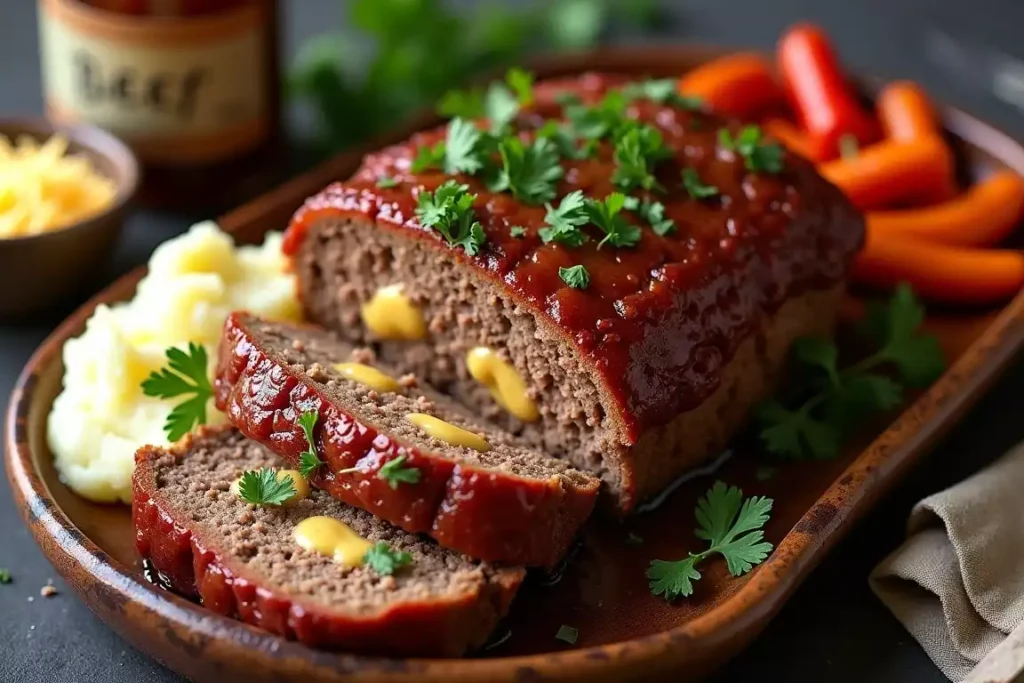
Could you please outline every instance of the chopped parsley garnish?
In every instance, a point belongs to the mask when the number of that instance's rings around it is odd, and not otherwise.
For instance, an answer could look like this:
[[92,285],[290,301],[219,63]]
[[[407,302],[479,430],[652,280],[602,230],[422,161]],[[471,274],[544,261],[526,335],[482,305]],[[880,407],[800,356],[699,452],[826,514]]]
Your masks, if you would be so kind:
[[665,206],[660,202],[649,200],[651,199],[638,200],[634,197],[627,197],[625,208],[629,210],[637,212],[640,217],[647,221],[651,225],[652,229],[657,235],[664,236],[672,232],[676,229],[676,224],[672,219],[665,217]]
[[464,173],[470,175],[474,175],[483,169],[488,160],[487,138],[473,123],[461,118],[455,118],[450,122],[445,142],[444,171],[448,174]]
[[384,464],[379,470],[377,475],[379,479],[385,480],[392,490],[396,490],[401,483],[416,484],[421,480],[421,473],[419,469],[414,467],[404,465],[407,457],[403,454]]
[[539,230],[538,234],[544,243],[555,241],[573,247],[577,247],[588,241],[588,237],[580,228],[591,220],[586,209],[587,200],[581,190],[576,190],[563,197],[557,209],[550,204],[545,205],[547,210],[545,221],[546,225]]
[[678,91],[678,79],[651,79],[643,81],[629,83],[623,88],[623,92],[628,99],[647,99],[660,104],[680,107],[691,110],[698,110],[704,105],[701,98],[681,95]]
[[[796,361],[815,372],[812,384],[794,395],[795,401],[770,400],[760,406],[756,414],[761,427],[760,436],[767,450],[784,458],[797,459],[829,459],[838,457],[843,438],[857,423],[873,413],[894,408],[901,402],[904,386],[927,386],[942,373],[944,366],[942,351],[936,338],[920,331],[925,313],[908,285],[900,284],[887,304],[873,303],[859,326],[859,333],[879,350],[845,369],[838,368],[838,350],[832,342],[816,338],[802,338],[793,346]],[[884,367],[892,370],[887,375],[877,371]]]
[[591,158],[597,153],[597,140],[589,139],[581,141],[577,139],[570,125],[554,120],[547,120],[537,131],[537,137],[550,139],[555,145],[561,157],[576,160]]
[[554,101],[563,107],[576,104],[580,104],[581,100],[578,94],[570,91],[560,91],[554,95]]
[[557,182],[564,176],[557,148],[549,138],[538,138],[526,145],[519,137],[509,136],[498,142],[498,148],[501,158],[501,167],[495,180],[490,186],[491,191],[509,191],[518,199],[527,204],[542,204],[555,198]]
[[318,412],[315,410],[308,410],[299,415],[298,422],[303,432],[307,445],[307,449],[300,454],[299,472],[303,477],[307,479],[313,475],[320,466],[324,464],[322,460],[317,455],[314,437],[314,428],[318,418]]
[[784,148],[776,142],[764,142],[761,128],[756,125],[748,125],[743,128],[735,139],[727,129],[720,129],[718,134],[719,144],[725,149],[736,152],[743,157],[745,166],[748,170],[756,172],[778,173],[783,169]]
[[419,193],[416,213],[424,227],[433,229],[440,233],[451,246],[463,248],[468,255],[477,255],[486,239],[482,226],[475,218],[475,214],[472,208],[476,195],[468,193],[468,185],[460,184],[453,180],[447,180],[433,193],[424,190]]
[[768,521],[773,502],[769,497],[754,496],[744,500],[742,491],[736,487],[730,487],[719,480],[698,502],[695,513],[698,526],[694,533],[697,537],[709,542],[709,547],[702,552],[689,554],[686,558],[675,561],[652,560],[646,573],[652,595],[661,595],[668,601],[692,595],[694,582],[702,577],[696,565],[716,552],[724,557],[731,576],[742,576],[767,557],[773,548],[772,544],[764,540],[763,526]]
[[5,568],[0,568],[0,584],[11,584],[13,581],[12,576],[9,570]]
[[687,193],[694,199],[703,199],[713,197],[719,195],[719,189],[715,186],[704,184],[701,180],[698,171],[692,168],[687,168],[682,171],[682,184]]
[[562,624],[558,629],[555,635],[555,639],[564,642],[568,644],[573,645],[577,642],[579,633],[577,628]]
[[559,266],[558,273],[563,282],[573,289],[584,289],[588,287],[590,282],[590,276],[584,266],[580,265],[575,265],[567,268]]
[[405,551],[395,551],[385,542],[379,541],[368,550],[363,558],[364,563],[368,565],[377,573],[381,575],[392,575],[399,569],[412,563],[412,555]]
[[271,468],[264,467],[257,470],[244,471],[238,483],[238,494],[245,501],[252,504],[264,506],[279,506],[286,502],[297,493],[294,481],[289,476],[279,477],[277,471]]
[[653,173],[654,166],[659,161],[672,155],[666,147],[660,131],[653,126],[632,121],[623,124],[616,134],[614,156],[616,167],[611,177],[612,182],[624,192],[639,188],[647,190],[661,189]]
[[383,176],[378,178],[376,182],[376,186],[383,189],[396,187],[399,184],[397,180],[392,177],[387,176]]
[[640,240],[642,232],[639,226],[630,224],[621,213],[627,202],[626,196],[620,193],[612,193],[602,201],[587,199],[585,205],[586,211],[591,223],[597,226],[606,236],[598,243],[598,249],[607,242],[613,246],[620,247],[634,246]]
[[627,102],[627,99],[621,91],[609,91],[596,106],[591,107],[581,104],[570,104],[565,106],[564,112],[577,136],[586,139],[600,139],[611,135],[623,124]]
[[206,409],[208,400],[213,396],[213,389],[207,375],[208,358],[205,348],[200,344],[189,342],[187,352],[174,347],[168,348],[166,354],[168,366],[150,374],[142,383],[141,387],[144,395],[165,399],[192,395],[173,408],[167,417],[163,428],[170,442],[175,442],[191,430],[194,426],[206,424]]
[[509,230],[510,236],[514,238],[521,238],[525,236],[526,231],[524,227],[516,225],[517,226],[511,226]]
[[444,141],[440,141],[432,146],[421,146],[416,149],[416,153],[410,165],[410,170],[414,173],[419,173],[432,168],[443,168],[446,158],[446,150]]
[[533,103],[533,74],[514,67],[507,72],[504,83],[496,81],[490,84],[485,92],[479,89],[450,91],[443,96],[437,110],[443,116],[471,119],[486,117],[491,123],[491,132],[500,133],[515,119],[522,107]]

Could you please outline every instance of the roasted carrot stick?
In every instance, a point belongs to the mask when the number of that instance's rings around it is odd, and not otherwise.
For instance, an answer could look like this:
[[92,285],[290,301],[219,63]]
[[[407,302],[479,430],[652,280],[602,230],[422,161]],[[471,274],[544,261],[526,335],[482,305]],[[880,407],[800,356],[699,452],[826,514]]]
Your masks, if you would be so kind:
[[818,139],[828,158],[834,158],[839,152],[839,140],[845,135],[853,135],[861,146],[878,138],[877,127],[868,113],[861,106],[853,89],[847,81],[826,35],[821,29],[809,24],[798,24],[788,31],[779,42],[777,60],[782,77],[792,103],[803,126],[811,136]]
[[929,243],[907,238],[897,238],[876,233],[869,229],[865,246],[855,260],[853,271],[853,279],[866,284],[882,287],[891,287],[902,281],[908,282],[918,294],[927,299],[940,302],[982,304],[1003,300],[1016,294],[1024,283],[1024,255],[1015,251],[991,249],[975,249]]
[[811,161],[822,161],[822,154],[811,139],[807,137],[805,133],[789,122],[783,119],[774,118],[765,121],[762,127],[767,133],[775,138],[791,151],[800,156]]
[[911,238],[951,245],[981,247],[995,245],[1013,232],[1024,214],[1024,179],[1011,171],[998,172],[974,185],[965,193],[950,201],[928,208],[871,212],[866,215],[871,231],[880,237]]
[[948,160],[948,148],[939,140],[934,138],[907,143],[888,141],[877,143],[861,149],[851,158],[830,161],[819,165],[819,172],[827,179],[839,187],[858,208],[865,210],[885,208],[894,203],[926,196],[943,187],[949,178]]
[[[942,135],[942,127],[933,106],[924,90],[914,82],[900,81],[888,85],[880,92],[876,102],[876,110],[884,131],[889,139],[904,142],[914,142],[926,139],[936,139],[945,144]],[[917,198],[923,204],[932,204],[949,200],[956,196],[957,192],[953,155],[947,146],[945,166],[948,172],[946,182],[930,190]]]
[[747,53],[736,53],[706,63],[685,74],[680,81],[679,89],[681,94],[699,97],[703,99],[713,111],[721,114],[743,118],[752,118],[774,105],[784,103],[785,99],[782,89],[775,79],[771,65],[759,55]]

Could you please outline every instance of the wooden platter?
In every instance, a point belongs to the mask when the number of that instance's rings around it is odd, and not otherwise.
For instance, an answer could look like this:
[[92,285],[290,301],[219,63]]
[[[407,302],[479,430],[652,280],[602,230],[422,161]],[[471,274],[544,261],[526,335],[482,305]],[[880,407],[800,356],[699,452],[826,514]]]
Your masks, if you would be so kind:
[[[1024,293],[999,310],[932,312],[925,324],[940,340],[951,366],[942,378],[901,413],[849,445],[840,459],[824,462],[775,463],[753,448],[741,446],[719,461],[715,475],[752,493],[775,497],[776,505],[766,536],[778,547],[769,560],[741,579],[729,577],[722,563],[711,563],[694,596],[672,605],[650,595],[643,572],[651,558],[677,559],[693,547],[693,504],[713,480],[706,472],[682,482],[658,507],[619,524],[597,519],[585,529],[579,550],[561,577],[533,576],[516,601],[502,640],[473,658],[457,660],[393,660],[315,651],[208,612],[149,583],[136,555],[128,508],[90,504],[59,483],[46,442],[46,417],[62,382],[61,349],[65,340],[80,333],[96,305],[129,298],[143,272],[139,270],[112,284],[65,321],[35,353],[20,376],[7,410],[6,464],[15,499],[42,549],[83,600],[130,643],[193,680],[414,682],[691,680],[711,670],[754,638],[808,574],[848,530],[960,418],[1007,365],[1024,341]],[[259,241],[267,230],[283,228],[294,209],[308,195],[354,171],[360,155],[354,152],[337,158],[222,218],[220,224],[243,242]],[[616,50],[536,61],[533,67],[541,78],[593,69],[623,72],[641,76],[674,76],[723,51],[708,48],[681,47]],[[943,113],[950,138],[961,156],[964,175],[978,176],[1005,166],[1024,175],[1024,147],[965,113],[947,108]],[[554,639],[560,623],[578,627],[581,636],[574,647]],[[367,148],[399,140],[431,120],[424,117]],[[755,472],[766,462],[778,466],[778,474],[761,482]],[[641,545],[628,545],[630,532],[644,539]]]

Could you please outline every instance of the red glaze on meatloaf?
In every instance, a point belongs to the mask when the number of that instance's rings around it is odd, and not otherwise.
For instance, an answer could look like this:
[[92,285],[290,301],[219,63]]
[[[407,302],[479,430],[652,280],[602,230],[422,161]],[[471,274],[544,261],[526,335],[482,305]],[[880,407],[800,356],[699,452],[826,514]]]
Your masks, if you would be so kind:
[[[418,193],[433,190],[451,177],[436,169],[414,174],[409,167],[417,149],[444,140],[446,128],[419,133],[405,143],[368,155],[352,179],[330,185],[295,214],[286,236],[284,250],[295,257],[304,302],[313,318],[344,333],[354,304],[346,302],[340,315],[315,297],[340,301],[344,278],[329,280],[315,254],[326,242],[306,245],[308,235],[326,231],[337,240],[339,221],[358,221],[344,230],[365,232],[364,242],[381,241],[381,269],[402,239],[440,254],[439,263],[459,265],[461,275],[469,271],[492,291],[535,316],[538,326],[553,330],[575,353],[600,395],[600,408],[585,414],[587,425],[610,432],[581,457],[547,439],[538,440],[548,451],[600,471],[627,510],[693,464],[693,452],[668,465],[654,452],[635,453],[632,448],[646,438],[668,450],[685,449],[686,430],[672,424],[681,416],[700,407],[723,385],[723,373],[746,340],[772,335],[770,319],[788,303],[808,293],[829,293],[795,316],[796,322],[774,336],[782,348],[796,335],[827,331],[851,260],[863,242],[863,220],[839,190],[820,177],[810,163],[787,151],[779,174],[749,171],[742,156],[719,143],[720,128],[738,135],[743,125],[700,112],[638,98],[627,105],[626,116],[651,124],[661,132],[673,158],[658,165],[657,177],[666,193],[630,192],[635,196],[660,201],[678,229],[661,237],[635,214],[629,219],[643,228],[640,243],[628,248],[599,247],[601,233],[589,225],[590,242],[576,248],[541,240],[537,231],[545,224],[545,206],[523,204],[506,192],[491,192],[480,177],[455,176],[477,195],[473,209],[488,239],[475,257],[448,245],[438,232],[424,227],[415,214]],[[615,75],[591,74],[538,85],[535,106],[519,115],[516,125],[527,140],[545,118],[566,118],[555,95],[568,94],[591,106],[627,80]],[[556,191],[559,198],[577,189],[598,200],[618,190],[612,180],[616,167],[611,144],[603,141],[595,158],[561,161],[565,174]],[[680,183],[682,169],[695,169],[703,183],[718,189],[717,197],[693,199]],[[575,290],[560,279],[559,268],[582,264],[591,276],[588,288]],[[451,358],[453,370],[445,377],[427,377],[447,390],[466,376],[460,358]],[[737,393],[753,403],[770,387],[774,368],[765,368],[765,381]],[[430,298],[434,293],[417,293],[414,281],[406,284],[412,294]],[[382,188],[376,182],[384,176],[396,182]],[[525,235],[514,235],[512,227],[524,227]],[[524,435],[538,430],[525,424]],[[402,272],[389,275],[401,283]]]
[[[421,384],[396,392],[379,392],[347,379],[331,365],[348,360],[354,349],[322,329],[265,321],[237,311],[227,319],[221,341],[215,383],[216,403],[236,428],[296,466],[309,445],[297,418],[306,410],[319,413],[314,432],[315,450],[324,464],[309,481],[339,499],[409,531],[429,534],[442,545],[483,560],[530,566],[553,566],[565,555],[577,532],[594,508],[601,480],[571,468],[567,462],[521,448],[494,428],[482,428],[465,418],[465,411]],[[410,412],[428,413],[473,432],[483,432],[492,447],[486,454],[428,437],[404,418]],[[402,456],[402,466],[418,469],[418,481],[392,486],[378,475],[382,467]]]
[[[144,447],[136,454],[132,511],[138,554],[151,562],[161,581],[183,596],[200,599],[206,608],[311,646],[390,656],[458,656],[482,644],[507,610],[525,574],[522,569],[489,567],[400,530],[314,490],[308,498],[284,507],[263,507],[247,504],[228,489],[231,482],[247,470],[280,465],[273,455],[232,428],[202,429],[169,449]],[[325,557],[298,547],[290,533],[299,521],[316,514],[335,517],[369,540],[386,542],[394,549],[411,553],[412,563],[391,576],[381,576],[369,567],[346,568]]]

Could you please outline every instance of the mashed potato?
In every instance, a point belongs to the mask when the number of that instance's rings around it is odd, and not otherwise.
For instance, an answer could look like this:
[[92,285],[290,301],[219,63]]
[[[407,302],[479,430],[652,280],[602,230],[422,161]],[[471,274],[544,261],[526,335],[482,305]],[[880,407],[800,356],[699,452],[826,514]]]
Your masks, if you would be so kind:
[[[130,502],[134,453],[141,444],[167,444],[163,424],[170,410],[180,399],[163,400],[142,395],[140,383],[164,364],[167,347],[186,347],[190,341],[204,344],[209,356],[212,376],[216,347],[227,313],[240,308],[271,318],[295,320],[301,315],[293,276],[286,272],[286,259],[281,253],[281,234],[269,234],[261,247],[234,247],[231,239],[210,221],[194,226],[188,233],[160,245],[151,258],[148,275],[141,281],[134,298],[127,303],[98,307],[87,323],[84,334],[65,343],[63,390],[55,401],[48,419],[48,441],[62,480],[82,496],[101,502]],[[208,424],[218,424],[225,419],[210,403],[207,410]]]

